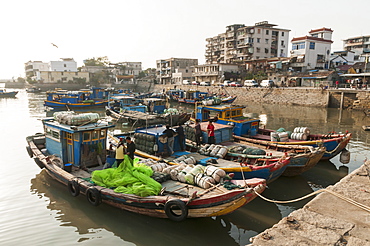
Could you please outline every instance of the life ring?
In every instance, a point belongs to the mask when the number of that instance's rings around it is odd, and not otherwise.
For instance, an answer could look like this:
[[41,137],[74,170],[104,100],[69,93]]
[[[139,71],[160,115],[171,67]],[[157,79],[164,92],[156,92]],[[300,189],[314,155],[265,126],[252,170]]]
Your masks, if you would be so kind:
[[[174,221],[180,222],[186,219],[188,215],[188,208],[187,208],[185,203],[182,201],[178,199],[175,199],[167,201],[164,207],[165,212],[168,218]],[[176,212],[174,211],[175,209],[176,211]],[[180,212],[181,210],[181,214]]]
[[33,153],[30,147],[31,146],[26,146],[27,151],[30,157],[31,158],[32,158],[34,154]]
[[72,196],[75,197],[79,195],[80,193],[80,188],[78,182],[74,180],[69,180],[68,183],[68,189]]
[[94,188],[95,187],[91,187],[87,189],[86,194],[87,199],[91,205],[92,204],[93,206],[97,206],[101,204],[101,195],[98,189]]

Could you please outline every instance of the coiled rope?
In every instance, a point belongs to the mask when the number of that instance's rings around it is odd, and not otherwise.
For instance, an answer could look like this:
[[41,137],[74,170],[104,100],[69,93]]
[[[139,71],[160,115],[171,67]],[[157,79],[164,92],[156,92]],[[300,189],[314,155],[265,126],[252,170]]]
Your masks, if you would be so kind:
[[269,202],[282,204],[295,202],[300,201],[309,197],[323,192],[327,192],[341,199],[370,213],[370,207],[360,203],[342,195],[330,190],[326,189],[322,189],[313,192],[300,198],[295,199],[286,201],[280,201],[272,200],[262,196],[262,195],[255,191],[256,194],[261,198]]

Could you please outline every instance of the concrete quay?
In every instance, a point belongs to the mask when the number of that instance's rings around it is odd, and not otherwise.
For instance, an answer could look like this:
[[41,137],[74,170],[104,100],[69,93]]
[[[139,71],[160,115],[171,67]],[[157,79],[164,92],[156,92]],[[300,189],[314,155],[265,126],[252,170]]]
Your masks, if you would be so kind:
[[[370,210],[366,210],[352,204],[334,195],[327,192],[321,193],[302,208],[293,212],[271,228],[250,239],[253,245],[257,246],[286,245],[332,245],[339,246],[343,245],[350,246],[370,246]],[[329,186],[327,189],[368,207],[370,207],[370,160],[358,169],[345,177],[339,182],[333,186]]]

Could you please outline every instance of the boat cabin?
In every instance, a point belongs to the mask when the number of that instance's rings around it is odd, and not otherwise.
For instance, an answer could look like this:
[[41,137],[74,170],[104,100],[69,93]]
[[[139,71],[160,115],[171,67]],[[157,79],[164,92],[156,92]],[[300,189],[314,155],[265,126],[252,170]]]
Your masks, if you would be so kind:
[[108,106],[118,112],[122,110],[131,111],[137,111],[141,112],[146,113],[147,109],[146,105],[141,105],[142,101],[141,99],[138,99],[132,96],[120,95],[113,95],[109,97],[109,99]]
[[77,91],[69,91],[65,90],[57,89],[56,90],[47,92],[47,101],[56,101],[62,103],[67,103],[71,104],[85,102],[91,100],[95,100],[104,99],[107,97],[107,93],[104,89],[95,87],[90,90],[91,89],[84,89]]
[[257,131],[259,127],[260,120],[258,119],[246,117],[243,114],[244,106],[232,105],[223,105],[201,106],[196,105],[196,118],[203,122],[211,120],[217,123],[226,125],[230,125],[234,126],[233,133],[238,136],[247,135],[253,136],[257,134]]
[[143,99],[143,104],[147,106],[148,107],[148,111],[152,113],[156,113],[160,114],[163,113],[166,108],[166,102],[164,99],[154,98],[147,98]]
[[[114,125],[104,122],[88,123],[92,117],[86,117],[86,121],[84,118],[75,119],[80,123],[72,125],[61,123],[53,118],[48,118],[43,120],[43,124],[46,142],[45,141],[47,153],[61,158],[64,164],[69,163],[77,167],[85,168],[97,166],[100,163],[105,163],[106,159],[107,133],[107,129],[113,127]],[[80,115],[86,115],[91,113],[82,114],[71,116],[72,117],[84,117]]]

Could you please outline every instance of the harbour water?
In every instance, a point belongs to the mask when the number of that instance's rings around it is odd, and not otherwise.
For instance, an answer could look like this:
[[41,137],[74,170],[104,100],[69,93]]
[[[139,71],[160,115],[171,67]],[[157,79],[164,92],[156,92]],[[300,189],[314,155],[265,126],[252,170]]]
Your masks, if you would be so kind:
[[[41,170],[27,154],[25,137],[38,132],[43,132],[42,125],[39,119],[45,117],[47,113],[42,105],[46,93],[34,94],[21,90],[16,98],[0,98],[0,122],[2,137],[0,143],[2,176],[0,180],[1,189],[0,200],[0,245],[200,245],[245,245],[249,243],[249,238],[270,227],[293,211],[305,205],[311,198],[298,202],[282,205],[267,202],[258,198],[230,215],[211,218],[191,219],[178,223],[169,220],[153,218],[124,211],[103,204],[97,207],[90,206],[84,196],[72,197],[66,187],[51,179],[45,171]],[[308,126],[313,133],[343,132],[347,130],[353,133],[353,137],[347,149],[351,152],[351,162],[343,166],[338,156],[329,161],[321,162],[315,167],[302,175],[290,178],[282,177],[270,184],[268,189],[262,195],[277,200],[287,200],[297,198],[335,183],[343,177],[357,168],[368,158],[370,145],[370,132],[363,131],[361,126],[369,123],[369,118],[362,112],[333,109],[275,105],[261,105],[257,103],[246,107],[245,113],[260,118],[267,128],[276,129],[283,127],[290,131],[296,126]]]

